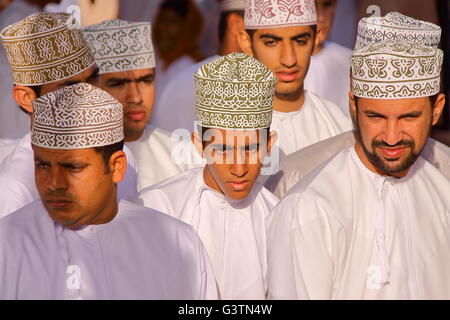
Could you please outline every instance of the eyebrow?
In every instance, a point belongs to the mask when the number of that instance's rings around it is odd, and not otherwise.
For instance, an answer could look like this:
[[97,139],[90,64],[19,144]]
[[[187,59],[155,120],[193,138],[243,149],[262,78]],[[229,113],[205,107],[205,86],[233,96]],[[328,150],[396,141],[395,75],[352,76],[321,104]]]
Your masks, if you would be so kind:
[[153,79],[154,77],[154,72],[147,74],[135,80],[131,80],[126,78],[120,78],[114,77],[107,80],[106,82],[109,86],[111,83],[120,84],[127,84],[135,81],[138,82],[144,81],[146,80]]
[[[418,117],[424,113],[421,111],[413,111],[411,112],[399,115],[397,118],[399,119],[407,117]],[[385,119],[387,118],[387,116],[371,110],[366,110],[368,111],[364,111],[364,114],[368,116],[374,116],[379,117]]]
[[45,164],[49,164],[49,162],[42,159],[37,156],[35,157],[34,158],[34,162],[37,162]]
[[[260,37],[260,39],[270,39],[278,41],[280,41],[284,38],[273,34],[267,33],[266,34],[262,34]],[[300,38],[309,38],[311,37],[311,33],[309,32],[304,32],[291,37],[290,36],[290,40],[296,40]]]

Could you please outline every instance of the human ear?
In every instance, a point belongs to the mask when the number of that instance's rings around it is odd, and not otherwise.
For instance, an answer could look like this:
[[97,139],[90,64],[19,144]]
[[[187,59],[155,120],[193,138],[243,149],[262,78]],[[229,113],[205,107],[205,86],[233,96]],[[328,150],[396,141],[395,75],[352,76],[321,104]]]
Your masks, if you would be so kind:
[[112,179],[114,183],[119,183],[124,180],[127,164],[126,154],[122,151],[115,151],[110,158],[108,165],[109,165],[110,171],[112,174]]
[[36,99],[37,99],[37,96],[33,89],[29,88],[30,87],[15,85],[13,89],[12,95],[17,104],[21,106],[24,110],[30,114],[34,113],[33,112],[32,102]]
[[444,105],[445,105],[445,95],[441,93],[442,94],[439,94],[433,107],[433,118],[432,125],[434,126],[438,121],[442,113]]
[[238,42],[241,49],[244,53],[252,57],[254,57],[254,55],[252,45],[252,40],[250,36],[245,30],[241,30],[238,35]]

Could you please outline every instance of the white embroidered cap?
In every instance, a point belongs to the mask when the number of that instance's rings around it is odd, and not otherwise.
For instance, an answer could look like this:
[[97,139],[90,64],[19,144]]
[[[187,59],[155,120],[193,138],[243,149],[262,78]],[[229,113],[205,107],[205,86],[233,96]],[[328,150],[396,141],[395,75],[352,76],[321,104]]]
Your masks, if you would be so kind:
[[215,59],[201,66],[194,75],[196,90],[196,110],[198,122],[204,127],[226,129],[262,129],[270,126],[272,119],[273,102],[275,91],[276,78],[266,66],[257,60],[243,53],[232,53]]
[[153,46],[151,36],[151,27],[150,23],[142,22],[130,22],[118,19],[113,19],[94,25],[85,28],[83,31],[85,38],[93,53],[96,61],[100,69],[100,74],[150,68],[155,68],[155,59]]
[[221,5],[221,10],[222,12],[233,11],[244,11],[245,9],[245,0],[222,0]]
[[317,14],[314,0],[246,0],[245,7],[245,14],[244,23],[245,29],[263,29],[285,27],[294,26],[313,25],[317,25]]
[[69,150],[90,148],[110,145],[124,140],[123,125],[123,114],[122,105],[108,93],[96,87],[86,83],[80,83],[62,88],[42,96],[33,102],[34,116],[31,137],[32,144],[41,147],[51,149],[62,149]]
[[441,29],[439,26],[429,22],[418,20],[408,16],[403,15],[397,12],[391,12],[382,17],[372,17],[362,18],[359,22],[358,27],[357,38],[355,48],[358,49],[372,43],[388,40],[403,40],[414,43],[435,47],[439,45],[441,34]]
[[4,28],[0,33],[0,37],[6,51],[11,68],[14,83],[18,85],[29,86],[41,85],[66,79],[85,71],[95,63],[94,58],[84,39],[82,32],[76,28],[75,18],[65,13],[35,13],[15,23]]
[[355,49],[351,58],[352,68],[352,89],[355,96],[366,98],[379,99],[388,99],[413,98],[431,96],[440,92],[440,75],[443,59],[443,51],[437,48],[412,43],[400,40],[390,40],[367,45],[360,49]]

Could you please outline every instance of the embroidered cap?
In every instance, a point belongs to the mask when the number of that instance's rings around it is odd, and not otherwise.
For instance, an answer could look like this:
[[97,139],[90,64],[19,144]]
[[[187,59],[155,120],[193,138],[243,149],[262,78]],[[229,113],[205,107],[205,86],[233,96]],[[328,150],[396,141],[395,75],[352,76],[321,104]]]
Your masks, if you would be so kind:
[[91,26],[87,27],[83,30],[85,38],[93,53],[96,61],[100,69],[100,74],[150,68],[155,68],[155,59],[153,46],[151,36],[151,23],[141,22],[136,23],[118,19],[113,19]]
[[260,129],[269,127],[272,119],[272,108],[275,90],[276,78],[266,66],[257,60],[242,53],[232,53],[215,59],[201,66],[194,75],[196,90],[196,110],[198,121],[203,127],[227,129]]
[[313,25],[317,25],[317,14],[314,0],[246,0],[245,7],[245,16],[244,23],[245,29],[263,29],[285,27],[294,26]]
[[443,59],[443,53],[440,49],[399,40],[391,40],[368,45],[360,49],[355,49],[351,58],[352,68],[352,89],[355,96],[367,98],[383,99],[413,98],[431,96],[440,92],[440,75]]
[[244,11],[245,9],[245,0],[222,0],[221,5],[221,10],[222,12],[233,11]]
[[418,20],[408,16],[403,15],[397,12],[391,12],[382,17],[373,17],[363,18],[359,21],[357,37],[355,48],[358,49],[372,43],[389,40],[402,40],[423,45],[435,47],[439,45],[441,34],[441,29],[439,26],[429,22]]
[[31,137],[32,144],[41,147],[51,149],[64,149],[69,150],[90,148],[110,145],[124,140],[123,125],[123,114],[122,105],[108,93],[96,87],[86,83],[79,83],[74,85],[62,88],[42,96],[33,102],[34,116]]
[[41,85],[66,79],[82,72],[95,64],[94,58],[84,39],[81,31],[75,28],[76,22],[74,17],[65,13],[35,13],[15,23],[4,28],[0,33],[1,40],[6,50],[8,60],[10,64],[14,83],[18,85],[30,86]]

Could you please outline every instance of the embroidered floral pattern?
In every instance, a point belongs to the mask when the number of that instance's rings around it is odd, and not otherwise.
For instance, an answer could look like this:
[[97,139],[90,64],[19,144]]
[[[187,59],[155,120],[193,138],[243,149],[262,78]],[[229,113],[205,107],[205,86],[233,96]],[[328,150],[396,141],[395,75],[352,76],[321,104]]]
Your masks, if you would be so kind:
[[440,75],[443,59],[443,52],[439,49],[412,43],[401,41],[386,41],[369,45],[361,49],[355,51],[352,56],[352,88],[355,96],[369,98],[388,99],[431,96],[439,92],[440,86]]
[[440,41],[441,31],[440,27],[432,23],[415,19],[401,14],[397,12],[390,12],[384,17],[374,17],[362,18],[358,25],[357,39],[355,47],[356,49],[360,49],[365,46],[372,43],[390,40],[403,40],[408,42],[420,44],[433,47],[437,47]]
[[138,69],[154,68],[155,64],[154,51],[151,38],[151,27],[150,23],[135,23],[117,19],[112,19],[84,29],[85,38],[92,51],[100,70],[100,74]]
[[270,70],[258,60],[241,53],[233,53],[216,59],[200,67],[198,71],[194,74],[196,87],[196,110],[198,119],[203,126],[227,129],[261,129],[270,126],[272,115],[272,108],[276,79]]
[[121,104],[106,92],[87,83],[80,83],[54,91],[42,96],[33,102],[33,107],[35,111],[31,138],[33,144],[41,147],[53,149],[79,149],[110,145],[123,140],[123,113]]
[[68,28],[68,22],[72,18],[69,14],[61,13],[35,13],[18,22],[3,29],[0,36],[7,53],[8,60],[11,66],[14,83],[20,85],[40,85],[65,79],[82,72],[94,64],[94,58],[86,43],[80,30]]
[[317,24],[317,18],[314,0],[247,0],[245,10],[245,20],[244,24],[246,29],[255,29],[302,25],[313,25]]

